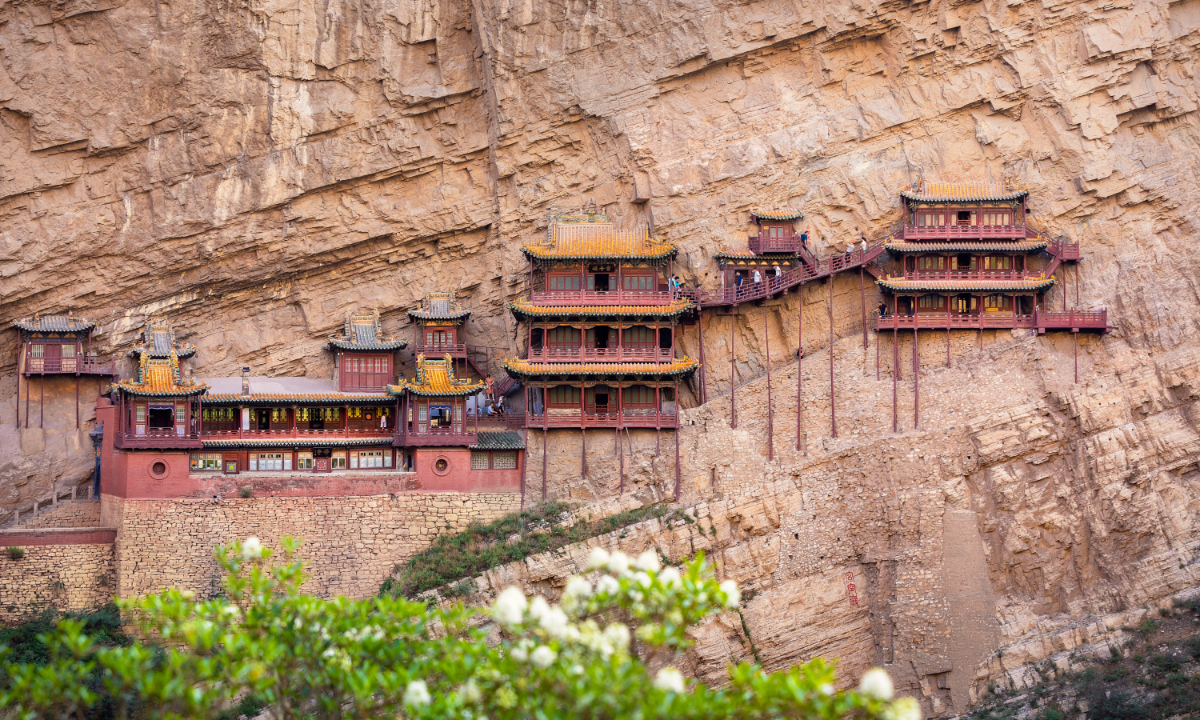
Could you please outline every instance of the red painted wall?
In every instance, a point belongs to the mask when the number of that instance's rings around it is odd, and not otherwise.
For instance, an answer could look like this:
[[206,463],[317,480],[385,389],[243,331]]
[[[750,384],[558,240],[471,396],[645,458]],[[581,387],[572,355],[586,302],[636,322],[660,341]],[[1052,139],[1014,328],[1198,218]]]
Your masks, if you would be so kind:
[[46,529],[12,530],[0,531],[0,544],[7,546],[37,546],[60,545],[111,544],[115,541],[116,529],[81,528],[57,529]]
[[[521,467],[525,460],[525,451],[517,451],[517,468],[504,470],[472,470],[470,461],[471,451],[465,448],[418,448],[413,450],[414,468],[416,475],[416,489],[427,491],[462,492],[520,492]],[[439,459],[445,459],[449,467],[443,472],[436,471],[435,465]]]

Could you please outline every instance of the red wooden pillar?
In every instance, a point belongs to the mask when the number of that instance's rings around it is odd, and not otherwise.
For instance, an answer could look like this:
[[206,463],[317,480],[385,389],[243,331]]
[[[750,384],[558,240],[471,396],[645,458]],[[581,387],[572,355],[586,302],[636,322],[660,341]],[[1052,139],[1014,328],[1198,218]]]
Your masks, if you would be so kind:
[[919,361],[918,338],[918,329],[914,322],[913,361],[914,383],[914,414],[913,431],[917,430],[919,426]]
[[865,351],[868,346],[868,341],[866,320],[865,299],[865,283],[863,266],[860,263],[860,294],[862,314],[862,323],[863,345]]
[[764,337],[765,343],[766,365],[767,399],[767,429],[768,461],[773,461],[773,412],[771,378],[771,360],[769,342],[769,312],[764,307]]
[[[705,369],[706,364],[703,335],[703,314],[698,304],[697,309],[697,320],[699,351],[700,366],[699,369],[699,378],[700,402],[702,405],[707,403],[707,395]],[[698,301],[700,296],[697,296]]]
[[[75,381],[76,379],[75,388],[75,412],[76,426],[78,429],[80,424],[79,413],[79,387],[80,383],[79,374],[76,372]],[[76,362],[79,362],[78,358]]]
[[894,295],[893,330],[893,425],[893,433],[898,432],[898,378],[899,374],[898,353],[898,295]]
[[829,326],[829,348],[830,370],[830,390],[831,412],[831,436],[836,439],[837,435],[835,404],[834,371],[834,343],[833,320],[833,286],[834,276],[832,272],[827,281],[829,285],[829,300],[828,304]]
[[542,450],[543,458],[541,500],[545,503],[547,491],[547,456],[548,452],[547,439],[547,429],[545,419],[543,425],[543,443]]
[[1074,380],[1075,384],[1078,384],[1078,329],[1073,329],[1074,349]]
[[655,389],[656,431],[656,452],[655,456],[659,458],[661,451],[661,427],[662,413],[660,385],[656,384]]
[[803,297],[804,285],[802,281],[799,288],[798,337],[797,391],[797,427],[796,450],[804,452],[805,446],[803,439],[803,406],[802,383],[802,366],[803,344],[802,332],[803,326]]
[[520,454],[521,468],[521,497],[520,506],[523,510],[525,503],[527,472],[528,450],[528,428],[530,415],[529,388],[527,384],[524,384],[522,390],[526,415],[525,432],[524,430],[526,448],[524,452]]
[[615,437],[614,435],[619,462],[619,495],[623,494],[624,482],[624,450],[620,434],[621,430],[619,426],[615,429]]
[[950,368],[951,340],[950,330],[951,320],[951,295],[947,295],[947,307],[946,316],[947,320],[946,349],[946,367]]
[[737,306],[734,303],[731,324],[731,428],[736,428],[736,404],[735,400],[736,382],[736,328]]
[[581,422],[581,478],[586,480],[587,476],[586,451],[586,427]]
[[39,428],[44,428],[44,372],[40,375],[39,390]]
[[679,426],[680,404],[678,390],[678,383],[677,379],[674,385],[675,407],[675,420],[674,424],[675,432],[675,485],[674,500],[678,502],[680,493],[681,477],[679,441],[680,443],[680,424]]

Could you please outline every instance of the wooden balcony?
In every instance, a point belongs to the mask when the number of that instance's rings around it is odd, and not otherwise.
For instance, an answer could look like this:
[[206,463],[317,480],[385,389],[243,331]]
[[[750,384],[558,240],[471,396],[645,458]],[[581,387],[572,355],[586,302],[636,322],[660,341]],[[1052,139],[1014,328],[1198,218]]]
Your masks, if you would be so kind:
[[1002,225],[998,226],[968,225],[920,226],[906,225],[900,230],[900,237],[906,240],[958,240],[1024,238],[1027,234],[1025,225]]
[[756,255],[778,253],[799,254],[803,250],[800,235],[793,235],[782,237],[768,237],[763,234],[752,234],[748,236],[748,248]]
[[353,440],[391,438],[395,435],[394,429],[367,428],[363,429],[299,429],[243,430],[210,430],[206,428],[201,436],[204,441],[234,441],[238,440],[257,441],[276,441],[296,440],[299,445],[306,440]]
[[415,354],[422,354],[431,359],[441,358],[448,354],[455,358],[463,358],[467,357],[467,344],[432,343],[434,344],[420,344],[415,346]]
[[612,362],[668,362],[674,359],[674,350],[648,347],[596,348],[587,347],[548,347],[531,349],[528,357],[529,361],[544,362],[587,362],[591,361]]
[[111,377],[114,373],[114,363],[110,360],[102,361],[95,357],[80,356],[75,358],[47,357],[33,357],[31,353],[27,353],[23,374],[27,376],[37,374],[105,375]]
[[909,281],[918,280],[970,281],[984,280],[1005,281],[1013,282],[1027,280],[1027,273],[1023,271],[1000,270],[918,270],[905,272],[904,279]]
[[477,435],[474,431],[473,423],[468,423],[471,427],[465,430],[457,430],[453,428],[429,428],[422,431],[402,433],[397,436],[394,445],[401,447],[459,446],[477,444]]
[[117,434],[114,440],[115,447],[123,449],[198,449],[203,446],[199,434],[175,427],[170,428],[146,428],[142,434],[128,431]]
[[675,413],[657,413],[652,410],[647,412],[628,410],[621,413],[601,413],[577,411],[555,411],[549,414],[538,415],[530,414],[525,417],[525,426],[530,429],[545,428],[575,428],[660,427],[665,428],[674,427],[676,420]]
[[608,291],[582,290],[567,290],[535,291],[531,293],[532,304],[548,306],[569,305],[599,306],[616,305],[661,305],[671,303],[672,293],[668,291],[615,289]]
[[[478,420],[478,425],[480,430],[493,430],[506,429],[511,430],[522,429],[525,427],[526,419],[524,415],[495,415],[489,416],[485,415],[481,415]],[[467,422],[473,424],[473,419]]]
[[959,314],[931,313],[908,316],[888,315],[876,318],[876,330],[948,329],[955,330],[1007,329],[1036,328],[1040,333],[1049,330],[1090,331],[1107,332],[1107,309],[1096,311],[1037,312],[1031,315],[1013,314],[1009,312]]

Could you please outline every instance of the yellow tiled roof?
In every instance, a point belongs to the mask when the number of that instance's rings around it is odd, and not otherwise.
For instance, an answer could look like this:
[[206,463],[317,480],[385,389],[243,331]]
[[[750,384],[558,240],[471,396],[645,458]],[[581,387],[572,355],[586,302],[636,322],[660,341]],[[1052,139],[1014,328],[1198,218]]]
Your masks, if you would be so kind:
[[142,354],[139,363],[138,380],[126,380],[116,384],[117,387],[136,395],[167,396],[192,395],[202,393],[208,388],[207,384],[193,380],[184,380],[179,377],[179,362],[177,356],[172,352],[166,359],[153,358],[147,353]]
[[950,182],[923,182],[919,187],[903,190],[900,195],[912,200],[931,202],[949,202],[1011,200],[1028,195],[1028,187],[1014,188],[994,182],[983,181],[954,183]]
[[695,371],[699,366],[699,361],[688,357],[674,359],[666,363],[641,362],[625,363],[549,363],[531,362],[525,359],[510,359],[504,361],[503,366],[513,375],[677,375]]
[[515,313],[531,316],[564,316],[577,315],[614,317],[630,315],[641,316],[660,316],[667,317],[680,314],[693,306],[692,300],[681,298],[664,305],[659,305],[571,306],[550,306],[536,305],[529,301],[521,300],[510,303],[509,308]]
[[523,252],[533,258],[566,260],[619,259],[654,260],[668,257],[676,251],[675,243],[651,238],[644,228],[638,231],[617,230],[611,222],[556,222],[551,225],[545,240],[525,243],[522,248]]
[[457,379],[454,374],[452,357],[447,354],[443,360],[430,360],[420,353],[417,357],[417,374],[413,381],[402,380],[399,384],[388,386],[388,391],[393,394],[399,394],[406,391],[419,395],[472,395],[484,388],[484,382],[467,379]]

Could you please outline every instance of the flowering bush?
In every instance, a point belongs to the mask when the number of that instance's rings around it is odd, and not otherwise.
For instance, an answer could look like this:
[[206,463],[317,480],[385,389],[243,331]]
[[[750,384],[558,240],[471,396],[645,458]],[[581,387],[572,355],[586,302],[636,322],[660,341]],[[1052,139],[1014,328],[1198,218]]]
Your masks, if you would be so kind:
[[[219,718],[250,696],[272,706],[276,717],[539,718],[872,718],[918,720],[922,713],[912,698],[892,699],[891,681],[881,669],[869,672],[858,692],[835,692],[833,666],[820,659],[788,671],[769,674],[747,663],[731,667],[729,687],[715,690],[688,680],[669,663],[688,642],[687,630],[707,615],[738,605],[736,583],[717,584],[705,571],[703,556],[681,568],[663,567],[652,552],[635,559],[597,549],[590,557],[590,576],[569,579],[559,606],[509,587],[487,612],[456,605],[444,610],[396,597],[322,599],[300,593],[304,566],[295,558],[298,542],[282,540],[283,562],[271,563],[272,551],[253,538],[216,551],[226,573],[224,597],[203,602],[178,589],[119,604],[143,636],[160,639],[163,648],[137,643],[124,647],[96,647],[77,621],[65,620],[45,638],[52,655],[46,666],[10,663],[0,668],[0,707],[12,708],[19,719],[84,715],[102,698],[82,680],[98,671],[118,716]],[[663,668],[650,674],[643,658]]]

